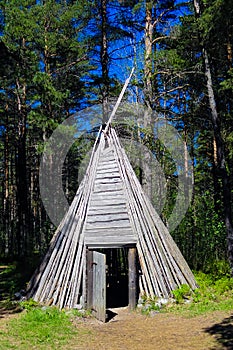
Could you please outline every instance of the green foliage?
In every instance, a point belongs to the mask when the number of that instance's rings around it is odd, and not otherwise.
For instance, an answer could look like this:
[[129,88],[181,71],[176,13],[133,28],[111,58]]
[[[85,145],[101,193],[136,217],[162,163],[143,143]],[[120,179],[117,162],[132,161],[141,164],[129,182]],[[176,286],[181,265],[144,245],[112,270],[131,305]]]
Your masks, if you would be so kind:
[[175,299],[176,303],[181,304],[179,303],[183,303],[186,300],[190,298],[192,294],[192,291],[190,287],[186,284],[183,284],[175,290],[172,291],[173,296]]
[[[175,240],[185,257],[191,268],[210,273],[219,271],[220,266],[222,263],[222,268],[229,272],[229,265],[226,261],[226,247],[225,226],[221,214],[217,213],[215,208],[214,199],[215,196],[213,192],[205,189],[206,184],[204,183],[202,175],[200,177],[199,169],[197,169],[195,173],[196,179],[195,196],[191,205],[185,217],[177,229],[172,234]],[[222,212],[220,200],[216,205],[220,207],[219,211]],[[212,179],[208,179],[207,175],[205,180],[210,184]],[[219,264],[219,268],[215,265]]]
[[28,299],[30,300],[26,300],[19,303],[22,308],[28,311],[29,311],[36,308],[37,307],[39,307],[39,304],[35,301],[32,299]]
[[151,313],[160,311],[161,310],[161,306],[158,302],[158,298],[147,298],[146,296],[142,296],[141,305],[141,310],[142,314],[146,315],[150,315]]
[[144,296],[141,303],[141,312],[144,314],[149,315],[154,312],[168,312],[181,313],[188,317],[192,317],[201,314],[217,310],[228,311],[233,309],[233,279],[229,273],[229,264],[222,262],[220,262],[214,266],[216,270],[211,273],[198,272],[194,272],[195,279],[199,287],[192,291],[189,286],[185,284],[183,284],[172,292],[173,298],[161,302],[159,298],[149,299]]
[[[188,145],[194,168],[194,187],[192,204],[182,222],[173,235],[179,247],[192,268],[212,273],[216,267],[216,261],[223,261],[226,257],[226,238],[224,220],[223,193],[220,178],[221,169],[215,169],[213,138],[213,130],[210,120],[210,111],[203,64],[202,47],[204,43],[207,48],[221,128],[220,133],[224,139],[228,174],[232,174],[233,162],[232,97],[233,75],[231,56],[233,30],[233,1],[204,0],[199,18],[195,17],[193,7],[185,8],[191,4],[179,3],[180,11],[175,11],[171,1],[148,2],[136,1],[107,2],[107,62],[108,77],[103,78],[101,71],[103,28],[102,1],[40,1],[24,0],[20,2],[0,0],[1,29],[0,66],[1,105],[0,110],[1,124],[0,153],[1,159],[0,208],[1,212],[0,253],[8,255],[20,254],[45,251],[53,230],[40,200],[38,172],[41,153],[44,149],[44,143],[59,124],[72,113],[85,107],[94,101],[103,100],[106,91],[112,97],[117,95],[122,84],[123,76],[134,61],[137,68],[131,82],[130,99],[143,102],[145,95],[144,59],[145,55],[143,40],[145,25],[145,7],[152,10],[154,18],[153,37],[154,43],[150,62],[153,105],[158,115],[178,127]],[[162,217],[167,223],[176,203],[178,181],[176,163],[167,149],[157,139],[153,127],[142,129],[146,147],[158,158],[166,180],[166,201],[163,207]],[[70,202],[77,187],[77,178],[86,148],[83,141],[83,151],[71,149],[66,160],[68,165],[63,180],[64,190]],[[4,271],[0,285],[8,295],[12,295],[20,285],[18,277],[8,278]],[[24,161],[18,163],[22,123],[25,128]],[[160,196],[160,188],[164,184],[158,184],[158,189],[153,194],[153,203],[159,206],[163,201]],[[27,190],[22,197],[28,199],[27,205],[18,199],[23,183]],[[134,125],[140,125],[143,118],[135,113]],[[22,163],[25,167],[24,176],[19,176]],[[136,172],[142,177],[139,165]],[[151,168],[153,176],[157,169]],[[64,141],[61,137],[61,146]]]
[[[215,274],[208,274],[201,272],[195,272],[195,278],[199,286],[200,287],[196,289],[189,294],[188,295],[190,302],[184,303],[182,297],[186,298],[185,289],[183,294],[183,291],[181,287],[181,291],[177,290],[172,293],[178,294],[178,298],[179,302],[175,304],[169,304],[163,311],[172,312],[170,311],[182,313],[189,316],[194,316],[212,311],[219,310],[227,311],[233,309],[233,278],[224,276],[222,276],[216,279],[216,278]],[[220,276],[220,272],[216,274],[216,275]]]
[[0,346],[0,349],[28,349],[32,347],[38,349],[53,349],[62,348],[72,339],[77,336],[77,330],[70,321],[69,317],[65,312],[53,307],[33,308],[33,307],[26,311],[19,317],[10,321],[7,328],[7,331],[2,331],[1,336],[2,342]]
[[14,294],[24,287],[24,283],[25,283],[28,277],[28,273],[32,273],[31,272],[29,268],[26,274],[25,271],[25,264],[21,263],[14,262],[14,263],[6,265],[1,268],[0,269],[0,283],[1,295],[2,299],[10,299],[12,298]]
[[229,262],[225,260],[215,260],[211,262],[210,263],[204,272],[209,273],[215,281],[224,277],[229,278],[231,278],[232,275],[230,267]]

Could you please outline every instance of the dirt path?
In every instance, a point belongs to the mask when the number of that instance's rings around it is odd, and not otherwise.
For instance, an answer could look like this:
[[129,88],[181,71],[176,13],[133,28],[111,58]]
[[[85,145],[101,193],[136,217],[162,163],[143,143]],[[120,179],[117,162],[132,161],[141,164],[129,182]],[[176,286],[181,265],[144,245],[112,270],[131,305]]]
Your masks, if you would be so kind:
[[[218,311],[206,314],[207,315],[189,318],[178,315],[167,313],[159,313],[151,317],[143,315],[138,312],[130,312],[125,308],[120,309],[111,309],[116,315],[107,323],[100,322],[93,318],[75,319],[73,321],[78,330],[78,336],[73,339],[65,346],[63,350],[182,350],[233,350],[233,312],[222,312]],[[2,313],[0,319],[0,330],[4,331],[8,320],[19,316],[16,314],[6,314]]]
[[81,336],[78,343],[71,349],[94,350],[140,350],[181,350],[233,350],[233,313],[220,312],[216,312],[203,316],[188,318],[172,314],[157,314],[153,317],[148,317],[135,312],[130,313],[125,309],[113,309],[118,314],[109,322],[104,324],[95,320],[78,321],[77,326],[79,330],[90,331],[90,335]]

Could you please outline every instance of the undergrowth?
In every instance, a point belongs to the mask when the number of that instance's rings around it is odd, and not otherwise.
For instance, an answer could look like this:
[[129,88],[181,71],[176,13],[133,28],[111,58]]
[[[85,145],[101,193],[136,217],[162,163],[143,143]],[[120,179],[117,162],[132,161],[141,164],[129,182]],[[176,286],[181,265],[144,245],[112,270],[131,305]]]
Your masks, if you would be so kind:
[[53,349],[70,348],[68,347],[69,342],[76,338],[78,342],[78,336],[79,332],[75,326],[71,322],[72,317],[77,316],[77,312],[73,311],[72,314],[64,310],[60,310],[54,307],[38,307],[35,302],[30,301],[22,303],[25,309],[19,317],[11,319],[8,324],[6,330],[0,332],[0,350],[10,349],[25,350],[32,348],[39,349]]
[[153,311],[168,312],[179,313],[191,317],[202,314],[218,310],[221,311],[231,311],[233,308],[233,279],[231,276],[230,271],[223,263],[219,263],[219,266],[215,266],[212,271],[208,273],[200,272],[194,272],[194,275],[199,288],[191,290],[189,286],[185,284],[181,285],[180,287],[173,291],[171,299],[161,303],[158,298],[152,300],[144,299],[142,312],[148,314],[153,314]]
[[191,316],[193,316],[217,310],[222,311],[229,311],[233,309],[233,278],[228,276],[223,276],[217,279],[214,275],[210,274],[206,274],[202,272],[195,272],[195,278],[199,286],[200,287],[190,293],[190,298],[189,296],[190,303],[187,303],[185,298],[180,302],[179,302],[170,310],[177,310],[180,312],[188,313]]

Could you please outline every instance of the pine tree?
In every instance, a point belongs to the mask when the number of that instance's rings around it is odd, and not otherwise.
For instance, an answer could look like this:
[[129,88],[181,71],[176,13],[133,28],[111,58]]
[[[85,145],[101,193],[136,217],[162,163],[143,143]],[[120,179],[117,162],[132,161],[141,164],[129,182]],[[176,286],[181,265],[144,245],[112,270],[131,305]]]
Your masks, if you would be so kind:
[[[63,120],[80,107],[85,88],[84,77],[89,71],[87,52],[87,47],[83,39],[83,31],[89,18],[84,8],[88,8],[88,3],[84,1],[74,2],[55,1],[38,2],[26,0],[19,3],[15,1],[7,2],[1,1],[3,32],[1,44],[5,51],[5,57],[2,57],[1,74],[1,85],[2,107],[1,112],[4,122],[3,137],[5,144],[4,166],[5,172],[4,210],[7,215],[4,224],[5,235],[4,244],[9,253],[24,256],[31,253],[35,247],[35,240],[40,245],[44,244],[40,239],[41,231],[48,220],[45,215],[39,195],[38,169],[42,146],[56,126]],[[41,249],[38,245],[35,249]]]

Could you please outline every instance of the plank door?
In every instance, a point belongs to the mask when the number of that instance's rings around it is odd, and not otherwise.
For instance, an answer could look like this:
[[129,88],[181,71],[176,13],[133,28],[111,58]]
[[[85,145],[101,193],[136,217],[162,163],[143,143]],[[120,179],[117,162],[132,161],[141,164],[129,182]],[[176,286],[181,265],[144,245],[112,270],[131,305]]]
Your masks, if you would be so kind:
[[93,269],[92,274],[93,272],[93,290],[92,309],[94,310],[96,318],[101,321],[104,322],[106,321],[106,255],[98,252],[97,251],[93,251],[93,260],[92,265]]

